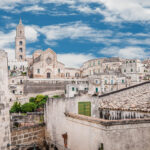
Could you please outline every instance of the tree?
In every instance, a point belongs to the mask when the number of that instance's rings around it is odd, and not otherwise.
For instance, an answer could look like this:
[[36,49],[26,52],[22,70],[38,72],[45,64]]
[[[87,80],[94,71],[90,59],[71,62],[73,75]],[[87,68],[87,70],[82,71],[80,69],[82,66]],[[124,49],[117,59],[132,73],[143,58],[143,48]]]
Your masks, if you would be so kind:
[[36,110],[37,106],[35,103],[31,102],[27,103],[26,103],[22,105],[21,110],[23,113],[30,112],[34,112]]
[[10,111],[10,113],[17,113],[21,112],[21,104],[19,102],[15,102],[11,108]]

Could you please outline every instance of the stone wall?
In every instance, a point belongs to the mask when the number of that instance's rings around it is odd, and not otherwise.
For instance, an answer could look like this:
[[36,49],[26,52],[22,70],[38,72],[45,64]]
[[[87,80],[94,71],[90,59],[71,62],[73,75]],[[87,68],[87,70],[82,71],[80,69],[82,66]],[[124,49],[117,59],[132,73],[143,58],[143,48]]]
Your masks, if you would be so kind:
[[44,113],[42,112],[30,112],[32,113],[23,114],[19,113],[15,113],[11,114],[11,128],[14,128],[26,126],[36,125],[39,124],[44,123]]
[[8,76],[7,59],[7,55],[4,51],[0,50],[0,150],[7,150],[7,144],[9,144],[11,143],[10,138],[10,124],[9,107],[9,100],[8,83]]
[[56,82],[40,80],[35,81],[37,80],[30,81],[32,80],[28,80],[24,82],[24,94],[35,93],[41,93],[49,91],[64,90],[65,90],[65,84],[64,82],[60,82],[54,81]]
[[42,149],[44,146],[45,131],[45,127],[44,124],[41,124],[32,126],[28,127],[25,127],[14,129],[11,131],[11,137],[12,145],[14,145],[10,148],[14,148],[18,145],[23,148],[24,148],[24,145],[26,145],[25,148],[29,148],[30,147],[34,144],[40,148]]

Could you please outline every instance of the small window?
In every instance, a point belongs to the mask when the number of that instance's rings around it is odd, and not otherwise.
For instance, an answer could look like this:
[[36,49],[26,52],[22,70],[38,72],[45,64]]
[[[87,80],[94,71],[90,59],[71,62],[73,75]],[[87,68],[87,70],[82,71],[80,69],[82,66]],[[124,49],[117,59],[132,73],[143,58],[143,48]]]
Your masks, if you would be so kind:
[[126,69],[124,69],[124,72],[126,72]]
[[15,90],[11,91],[14,93],[12,94],[15,94]]
[[107,80],[105,80],[105,84],[107,84]]
[[97,94],[99,90],[98,89],[97,87],[95,90],[95,91]]
[[20,80],[20,84],[23,84],[23,82],[24,81]]
[[113,84],[113,80],[111,80],[111,84]]
[[37,73],[40,73],[40,69],[37,69]]
[[122,80],[122,83],[124,83],[124,80]]
[[95,80],[95,83],[98,84],[98,80]]
[[58,73],[60,73],[60,67],[58,70]]
[[72,87],[72,91],[76,90],[74,89],[76,88]]
[[22,94],[22,91],[20,91],[20,94]]
[[133,69],[131,69],[131,72],[133,72]]
[[19,45],[22,45],[24,43],[21,41],[19,41]]
[[14,83],[14,80],[12,80],[12,83]]
[[75,73],[75,77],[79,77],[79,73]]
[[8,70],[10,70],[10,66],[8,66]]

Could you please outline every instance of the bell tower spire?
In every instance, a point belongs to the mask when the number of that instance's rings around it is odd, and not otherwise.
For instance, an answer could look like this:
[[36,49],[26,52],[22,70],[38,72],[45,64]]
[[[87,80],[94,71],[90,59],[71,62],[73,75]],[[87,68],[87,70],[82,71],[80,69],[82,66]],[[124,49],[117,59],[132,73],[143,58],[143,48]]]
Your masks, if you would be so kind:
[[25,61],[26,59],[26,44],[25,31],[24,26],[23,26],[21,18],[20,17],[19,24],[17,25],[16,32],[15,45],[16,47],[15,52],[15,56],[17,61]]
[[22,20],[20,16],[19,24],[22,25]]

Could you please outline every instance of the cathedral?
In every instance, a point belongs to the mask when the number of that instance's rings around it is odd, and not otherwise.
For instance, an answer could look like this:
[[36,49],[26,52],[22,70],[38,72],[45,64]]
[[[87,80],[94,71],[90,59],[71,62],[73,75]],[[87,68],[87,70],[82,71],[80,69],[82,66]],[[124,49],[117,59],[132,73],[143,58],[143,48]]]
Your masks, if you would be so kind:
[[41,50],[37,50],[32,54],[32,58],[27,58],[26,55],[26,44],[25,29],[21,19],[20,19],[19,23],[16,29],[15,48],[15,61],[9,62],[9,70],[11,70],[13,75],[15,75],[21,72],[26,72],[30,78],[40,78],[57,79],[64,78],[71,79],[78,78],[81,76],[80,69],[72,68],[66,68],[65,65],[57,60],[57,55],[53,50],[49,48],[46,50],[45,51]]

